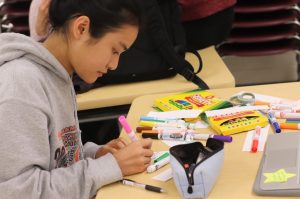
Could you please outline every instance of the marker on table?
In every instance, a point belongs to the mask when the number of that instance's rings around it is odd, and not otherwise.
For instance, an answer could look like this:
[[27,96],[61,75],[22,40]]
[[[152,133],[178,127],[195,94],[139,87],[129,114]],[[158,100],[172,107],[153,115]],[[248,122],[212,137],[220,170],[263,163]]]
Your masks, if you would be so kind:
[[144,138],[148,138],[164,140],[173,140],[182,141],[201,140],[207,140],[208,138],[212,138],[225,142],[232,142],[232,137],[230,136],[226,136],[210,134],[206,134],[194,133],[193,131],[177,130],[171,130],[167,131],[161,130],[145,130],[143,131],[142,132],[142,137]]
[[288,129],[299,130],[300,128],[300,124],[298,123],[281,123],[280,126],[282,129]]
[[232,137],[230,136],[215,135],[213,134],[206,134],[194,133],[193,136],[194,139],[197,140],[207,140],[208,138],[212,138],[225,142],[232,142]]
[[184,120],[179,119],[163,118],[155,117],[145,116],[141,116],[140,119],[140,121],[145,121],[160,122],[170,122],[168,121],[176,122],[180,122],[178,121],[184,122]]
[[139,183],[132,180],[126,179],[122,179],[124,180],[120,180],[120,181],[122,184],[136,187],[143,188],[143,189],[159,193],[165,192],[162,188],[150,185]]
[[168,156],[162,159],[163,160],[158,161],[153,164],[151,164],[151,165],[147,167],[147,172],[150,173],[155,171],[164,166],[170,162],[170,157]]
[[118,118],[118,119],[120,123],[129,137],[132,141],[137,141],[138,139],[135,133],[131,128],[128,123],[125,117],[125,115],[124,117],[123,115]]
[[173,132],[155,132],[151,131],[151,132],[146,131],[142,131],[142,137],[145,138],[149,138],[163,140],[181,141],[191,141],[193,140],[193,136],[192,135],[181,131]]
[[259,126],[257,126],[254,133],[252,141],[251,151],[254,153],[257,152],[259,141],[259,139],[261,131],[261,127]]
[[182,127],[186,127],[186,125],[182,122],[161,122],[145,121],[140,121],[139,124],[140,126],[151,127],[153,127],[151,128],[159,126],[163,127],[161,126],[168,127],[176,127],[180,128]]
[[275,112],[274,114],[276,118],[287,118],[285,119],[294,118],[299,119],[300,117],[300,113],[286,112]]
[[140,133],[145,130],[181,130],[179,129],[187,130],[187,128],[183,126],[181,127],[164,126],[149,127],[147,126],[139,126],[137,127],[136,128],[136,132],[139,132]]
[[191,129],[193,130],[199,128],[199,124],[195,123],[189,123],[182,120],[175,120],[173,121],[171,120],[167,122],[160,122],[144,121],[140,121],[139,124],[140,126],[156,128],[159,127],[169,127],[185,129]]
[[274,128],[276,133],[280,133],[281,131],[281,129],[278,122],[277,121],[273,113],[272,112],[268,112],[268,115],[267,113],[269,121],[272,125]]
[[169,152],[166,152],[164,153],[160,156],[154,160],[154,164],[155,163],[164,159],[165,158],[169,157]]
[[300,119],[294,118],[288,118],[287,120],[286,118],[286,123],[300,123]]

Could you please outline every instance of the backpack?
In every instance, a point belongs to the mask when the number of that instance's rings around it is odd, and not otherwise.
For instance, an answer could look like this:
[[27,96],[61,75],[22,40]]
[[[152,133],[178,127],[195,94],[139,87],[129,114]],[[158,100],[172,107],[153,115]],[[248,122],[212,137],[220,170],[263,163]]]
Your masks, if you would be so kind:
[[199,61],[199,66],[197,72],[189,62],[185,60],[184,56],[186,52],[186,41],[183,27],[181,23],[179,6],[176,0],[147,0],[141,2],[140,7],[143,17],[143,24],[140,29],[136,40],[130,48],[121,55],[117,69],[113,71],[109,71],[106,75],[98,79],[94,84],[90,85],[83,82],[76,74],[73,79],[75,89],[77,93],[87,92],[90,89],[110,84],[115,84],[160,79],[174,76],[178,74],[182,75],[185,79],[194,83],[201,89],[208,89],[207,84],[196,75],[202,70],[202,60],[197,51],[191,52],[196,55]]

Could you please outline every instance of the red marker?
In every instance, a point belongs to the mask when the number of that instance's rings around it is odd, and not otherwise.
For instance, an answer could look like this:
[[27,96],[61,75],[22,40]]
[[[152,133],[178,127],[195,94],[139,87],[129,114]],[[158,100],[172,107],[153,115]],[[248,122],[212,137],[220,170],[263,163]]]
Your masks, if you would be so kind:
[[254,133],[252,141],[251,151],[254,153],[257,152],[258,149],[259,139],[261,131],[261,127],[259,126],[257,126]]

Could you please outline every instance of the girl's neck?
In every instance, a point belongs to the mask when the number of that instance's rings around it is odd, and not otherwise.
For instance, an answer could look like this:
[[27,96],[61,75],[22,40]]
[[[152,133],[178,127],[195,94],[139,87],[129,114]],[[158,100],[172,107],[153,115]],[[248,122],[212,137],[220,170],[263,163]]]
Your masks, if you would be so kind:
[[51,33],[48,38],[43,42],[43,46],[48,49],[49,52],[53,54],[56,58],[62,65],[70,75],[73,73],[73,69],[70,62],[69,61],[68,52],[69,48],[68,47],[67,38],[57,33]]

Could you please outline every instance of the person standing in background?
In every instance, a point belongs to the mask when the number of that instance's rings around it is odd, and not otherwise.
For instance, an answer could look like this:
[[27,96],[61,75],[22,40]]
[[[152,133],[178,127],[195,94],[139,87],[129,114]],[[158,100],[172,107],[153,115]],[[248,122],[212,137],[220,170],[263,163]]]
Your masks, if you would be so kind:
[[193,50],[197,50],[205,48],[209,46],[219,44],[226,39],[226,38],[230,33],[234,16],[234,5],[236,4],[236,0],[176,0],[180,4],[182,15],[182,22],[186,33],[187,43],[188,48]]

